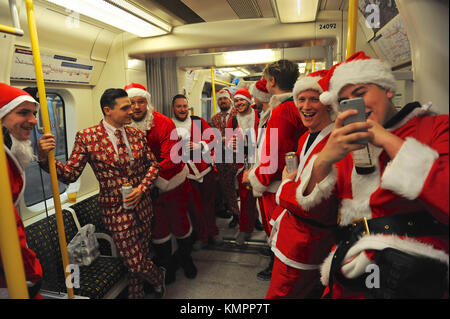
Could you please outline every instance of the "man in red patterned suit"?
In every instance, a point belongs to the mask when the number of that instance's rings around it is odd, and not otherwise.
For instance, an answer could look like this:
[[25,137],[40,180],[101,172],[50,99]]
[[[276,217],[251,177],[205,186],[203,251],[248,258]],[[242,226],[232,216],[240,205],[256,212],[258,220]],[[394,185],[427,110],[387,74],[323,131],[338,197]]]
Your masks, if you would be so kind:
[[[251,96],[247,88],[241,88],[234,93],[234,104],[237,111],[237,115],[229,119],[227,128],[233,130],[233,137],[231,140],[226,131],[225,135],[226,143],[228,148],[232,147],[235,152],[235,160],[238,165],[238,169],[237,174],[240,199],[240,209],[239,224],[240,230],[236,240],[237,245],[243,245],[247,239],[249,240],[253,231],[258,214],[256,204],[256,200],[247,184],[243,182],[243,177],[247,172],[251,164],[254,153],[256,142],[258,128],[259,118],[257,110],[251,107]],[[243,159],[239,158],[239,154],[244,154]],[[244,145],[243,152],[239,145]],[[226,153],[223,160],[227,161]],[[247,151],[245,148],[247,145]]]
[[[175,163],[171,158],[171,151],[177,143],[176,127],[171,119],[157,111],[152,106],[150,93],[140,84],[133,83],[125,87],[131,100],[133,113],[131,126],[140,129],[146,133],[148,144],[160,164],[161,170],[155,184],[158,192],[154,196],[155,221],[153,226],[152,243],[155,249],[157,262],[167,269],[166,278],[166,285],[176,280],[176,256],[182,260],[187,260],[183,263],[186,276],[193,279],[196,275],[197,271],[189,256],[192,249],[192,227],[188,215],[189,192],[192,188],[187,178],[189,168],[182,162]],[[175,257],[172,253],[172,236],[176,237],[178,244],[178,250]]]
[[[128,294],[129,298],[142,298],[144,294],[144,280],[154,286],[156,291],[163,291],[165,269],[157,266],[151,259],[150,252],[151,220],[153,215],[150,191],[154,184],[159,172],[159,165],[149,147],[143,132],[134,128],[124,126],[131,123],[131,102],[124,89],[107,89],[102,96],[100,102],[104,118],[100,124],[80,131],[76,134],[74,146],[70,157],[64,165],[56,159],[56,166],[58,179],[67,184],[76,181],[81,174],[86,164],[90,164],[100,184],[99,204],[101,208],[103,221],[108,229],[112,232],[115,243],[129,271],[129,283]],[[43,134],[39,144],[39,164],[43,169],[48,170],[47,154],[50,150],[55,148],[54,136],[50,134]],[[133,188],[131,193],[125,198],[125,202],[130,209],[125,209],[122,197],[121,186],[128,182]]]
[[185,95],[180,94],[173,96],[172,103],[172,108],[174,115],[173,120],[177,128],[178,135],[182,138],[183,154],[191,156],[182,156],[182,160],[186,163],[189,168],[189,172],[188,177],[192,186],[192,203],[191,216],[195,220],[194,224],[197,234],[197,238],[205,247],[209,242],[212,244],[219,244],[223,242],[220,238],[215,216],[215,172],[212,167],[213,163],[213,155],[209,145],[215,136],[213,131],[209,125],[203,118],[196,116],[190,116],[189,111],[188,101]]
[[[16,206],[25,189],[25,169],[34,156],[32,147],[31,146],[30,135],[37,122],[35,115],[37,111],[38,104],[26,91],[12,87],[4,83],[0,83],[0,118],[2,121],[2,129],[4,137],[4,142],[7,161],[7,165],[14,205]],[[39,293],[40,282],[42,279],[42,268],[34,252],[27,247],[24,225],[18,214],[16,207],[14,206],[14,212],[22,255],[24,267],[30,298],[42,299]],[[0,298],[6,298],[8,293],[6,289],[7,285],[2,263],[0,261]]]
[[[235,163],[226,163],[222,160],[220,161],[216,161],[216,166],[218,170],[218,178],[226,209],[231,212],[233,218],[228,227],[233,228],[237,225],[239,218],[239,208],[237,200],[237,196],[235,186],[237,167]],[[223,88],[217,92],[216,97],[220,112],[216,113],[211,119],[211,126],[219,130],[222,137],[222,156],[225,152],[225,132],[229,119],[235,116],[237,112],[233,105],[232,95],[229,89]]]

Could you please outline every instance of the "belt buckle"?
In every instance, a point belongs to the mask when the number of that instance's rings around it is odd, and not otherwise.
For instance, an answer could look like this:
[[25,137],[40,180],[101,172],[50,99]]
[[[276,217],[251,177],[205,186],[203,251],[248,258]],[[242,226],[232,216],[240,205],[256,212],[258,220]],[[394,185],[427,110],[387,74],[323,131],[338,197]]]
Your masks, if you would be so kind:
[[363,222],[365,227],[365,232],[362,234],[369,235],[370,235],[370,232],[367,220],[367,218],[365,217],[361,218],[354,219],[352,220],[352,224],[355,228],[357,223]]

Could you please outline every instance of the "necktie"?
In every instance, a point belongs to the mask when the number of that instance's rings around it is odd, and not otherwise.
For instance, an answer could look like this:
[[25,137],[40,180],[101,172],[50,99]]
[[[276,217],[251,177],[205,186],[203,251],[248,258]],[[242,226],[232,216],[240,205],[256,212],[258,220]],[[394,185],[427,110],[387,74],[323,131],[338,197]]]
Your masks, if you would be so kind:
[[122,134],[120,130],[116,130],[115,132],[115,136],[116,136],[118,140],[117,143],[117,147],[118,151],[119,161],[122,166],[126,165],[125,164],[130,162],[130,157],[129,157],[125,142],[124,141]]

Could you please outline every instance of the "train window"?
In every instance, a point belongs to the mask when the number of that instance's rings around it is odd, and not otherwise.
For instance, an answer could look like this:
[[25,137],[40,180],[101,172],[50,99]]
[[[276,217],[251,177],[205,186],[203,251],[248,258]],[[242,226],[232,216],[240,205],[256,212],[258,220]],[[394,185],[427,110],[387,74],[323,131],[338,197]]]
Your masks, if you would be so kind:
[[[47,100],[48,110],[52,134],[55,136],[56,143],[55,156],[61,162],[65,163],[67,159],[67,143],[65,126],[65,111],[64,100],[59,94],[47,92]],[[26,177],[26,187],[24,193],[24,198],[26,206],[29,207],[53,197],[51,186],[50,175],[39,168],[37,161],[32,161],[25,171]],[[40,110],[37,115],[38,119],[31,138],[32,144],[36,155],[37,153],[37,145],[40,138],[44,133]],[[66,191],[67,186],[59,181],[59,190],[61,194]]]

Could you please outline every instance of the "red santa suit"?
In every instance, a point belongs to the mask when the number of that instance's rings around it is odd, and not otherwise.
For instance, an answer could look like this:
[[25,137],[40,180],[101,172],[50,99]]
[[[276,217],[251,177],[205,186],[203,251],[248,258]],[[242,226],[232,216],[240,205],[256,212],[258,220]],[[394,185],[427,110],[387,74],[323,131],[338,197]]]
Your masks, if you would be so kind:
[[[317,157],[312,157],[300,177],[301,182],[296,192],[297,201],[308,216],[322,216],[325,207],[331,207],[334,211],[329,210],[328,214],[335,214],[340,203],[340,226],[358,227],[362,224],[354,219],[367,218],[369,233],[372,223],[384,217],[410,216],[405,214],[419,211],[432,221],[432,225],[444,224],[448,235],[422,235],[411,237],[389,232],[390,228],[389,224],[384,226],[386,233],[372,230],[370,234],[361,235],[347,250],[341,263],[337,265],[337,272],[333,274],[332,298],[364,298],[368,291],[348,284],[353,280],[357,280],[367,273],[368,265],[373,264],[376,253],[386,248],[392,248],[414,256],[425,257],[439,261],[448,268],[449,260],[448,252],[449,192],[449,160],[448,156],[449,142],[449,115],[431,116],[427,114],[427,107],[422,107],[417,103],[411,103],[404,107],[395,117],[396,121],[386,129],[405,141],[393,160],[382,148],[373,147],[375,156],[375,172],[368,175],[358,175],[355,171],[351,154],[336,164],[331,173],[317,185],[308,196],[303,195],[310,178],[313,165]],[[330,269],[335,251],[332,251],[321,266],[321,280],[324,285],[330,284]],[[414,227],[419,226],[415,218],[405,221],[405,227]],[[348,244],[342,240],[338,247]]]
[[[2,127],[4,130],[4,141],[0,141],[2,143],[4,143],[6,155],[8,172],[12,196],[13,196],[14,208],[13,208],[22,256],[25,274],[29,291],[30,298],[41,299],[39,292],[40,282],[42,280],[43,272],[35,253],[27,247],[25,229],[22,221],[17,211],[16,207],[25,189],[26,178],[25,177],[25,171],[21,164],[20,159],[15,156],[10,150],[14,142],[14,138],[12,138],[6,128]],[[31,102],[39,105],[28,93],[20,89],[12,87],[4,83],[0,83],[0,119],[2,119],[22,103],[25,102]],[[4,299],[7,295],[7,284],[0,255],[0,294]]]
[[292,98],[292,92],[272,96],[269,103],[272,109],[272,113],[266,127],[264,140],[262,142],[262,147],[259,161],[249,173],[249,178],[253,191],[253,195],[257,197],[262,197],[266,221],[266,225],[270,222],[271,216],[271,212],[275,210],[276,205],[275,198],[275,194],[281,183],[281,174],[285,165],[285,154],[296,150],[297,143],[299,138],[306,130],[302,122],[297,108]]
[[166,116],[156,111],[153,111],[153,121],[152,128],[147,131],[147,139],[151,149],[154,153],[161,166],[161,170],[155,184],[158,188],[160,192],[155,204],[155,220],[153,238],[153,242],[158,243],[162,243],[168,241],[173,233],[178,238],[182,238],[187,237],[191,234],[192,230],[188,215],[188,194],[191,188],[189,183],[186,178],[189,171],[185,164],[181,162],[176,163],[171,160],[171,150],[175,148],[179,138],[176,134],[176,127],[172,120]]
[[[25,231],[23,223],[18,214],[16,206],[25,189],[25,172],[8,148],[5,145],[5,149],[7,156],[7,164],[14,204],[14,212],[22,255],[23,260],[26,280],[32,284],[36,284],[42,280],[43,272],[35,253],[27,247]],[[6,279],[4,276],[2,264],[0,262],[0,289],[7,288]],[[29,296],[38,299],[42,298],[38,292],[35,296]]]
[[[244,164],[239,160],[237,173],[238,183],[238,188],[240,196],[240,212],[239,223],[241,232],[251,233],[253,231],[257,215],[256,199],[253,195],[251,190],[247,189],[247,186],[242,183]],[[235,130],[236,130],[237,140],[243,140],[243,135],[242,130],[249,129],[253,129],[254,134],[253,136],[256,142],[259,120],[257,110],[251,108],[252,112],[248,115],[244,116],[236,115],[237,124]],[[233,129],[233,118],[230,118],[227,127]],[[231,137],[225,136],[227,145],[230,146],[229,141]],[[248,140],[250,145],[252,143],[251,136]]]
[[270,238],[271,248],[275,255],[271,281],[266,298],[306,298],[319,282],[320,275],[319,268],[334,242],[331,226],[336,225],[337,214],[330,214],[328,209],[322,211],[320,216],[314,216],[314,222],[308,223],[312,218],[298,204],[296,198],[296,190],[300,182],[299,177],[303,169],[313,155],[319,153],[325,145],[334,124],[330,124],[322,130],[306,150],[311,134],[308,132],[301,136],[298,143],[297,154],[299,161],[298,172],[294,182],[287,180],[281,184],[276,194],[277,206],[273,215],[277,215],[276,220],[272,220],[273,226]]
[[130,98],[138,96],[147,98],[147,112],[146,116],[142,121],[138,122],[133,121],[132,126],[145,131],[150,148],[157,159],[161,169],[155,184],[158,188],[159,194],[154,202],[155,218],[153,228],[152,241],[157,244],[167,243],[173,235],[178,238],[183,238],[187,237],[191,234],[192,228],[188,216],[188,194],[191,188],[189,183],[186,178],[189,171],[183,162],[174,162],[171,158],[171,151],[176,148],[178,137],[176,133],[176,128],[172,120],[168,117],[154,110],[151,104],[151,97],[149,92],[141,85],[134,83],[124,87]]
[[[176,126],[178,134],[184,143],[190,141],[201,145],[201,150],[190,152],[189,153],[194,155],[183,159],[189,169],[189,173],[187,176],[192,186],[190,208],[191,217],[193,217],[194,229],[196,230],[198,240],[204,243],[208,243],[208,238],[216,236],[219,232],[216,224],[215,215],[215,174],[212,168],[213,159],[209,145],[214,138],[214,134],[207,134],[213,132],[208,123],[202,118],[195,116],[190,116],[184,121],[180,121],[175,118],[172,119]],[[188,150],[186,145],[184,149]]]

